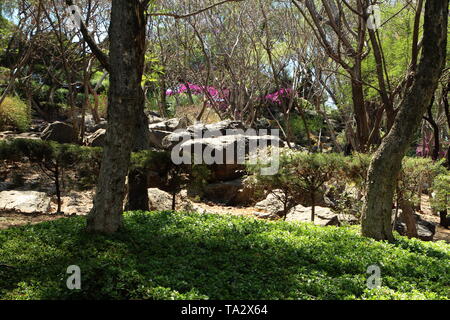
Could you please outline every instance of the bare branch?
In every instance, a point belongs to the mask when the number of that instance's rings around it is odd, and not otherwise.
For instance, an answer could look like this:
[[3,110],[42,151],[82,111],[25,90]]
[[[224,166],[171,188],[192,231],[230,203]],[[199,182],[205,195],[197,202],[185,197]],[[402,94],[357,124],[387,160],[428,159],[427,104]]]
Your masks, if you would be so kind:
[[182,15],[174,13],[151,13],[147,15],[150,16],[165,16],[172,17],[176,19],[182,19],[197,15],[220,5],[230,2],[241,2],[246,0],[224,0],[194,12]]

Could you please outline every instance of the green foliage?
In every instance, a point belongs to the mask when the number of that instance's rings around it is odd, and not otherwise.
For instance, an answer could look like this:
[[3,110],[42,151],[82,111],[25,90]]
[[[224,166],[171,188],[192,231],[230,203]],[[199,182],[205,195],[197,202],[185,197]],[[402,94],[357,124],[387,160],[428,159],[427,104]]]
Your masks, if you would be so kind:
[[414,204],[420,203],[420,198],[422,191],[423,185],[431,186],[436,176],[440,174],[448,172],[443,165],[443,160],[436,162],[428,158],[404,157],[402,164],[402,170],[399,179],[399,186],[398,188],[399,196],[404,199],[409,201]]
[[4,130],[8,127],[12,127],[19,130],[24,131],[28,129],[30,125],[30,116],[29,109],[26,103],[22,101],[19,97],[15,97],[7,96],[0,106],[0,130]]
[[[0,298],[7,299],[373,299],[450,299],[449,276],[450,246],[443,242],[427,242],[399,237],[396,243],[379,242],[360,236],[356,227],[321,227],[306,223],[269,222],[246,217],[189,213],[163,212],[132,212],[124,214],[124,230],[114,235],[92,235],[85,232],[86,221],[84,217],[66,218],[34,225],[10,228],[0,231],[0,262],[14,268],[0,268]],[[71,265],[79,265],[82,277],[81,290],[68,290],[66,286],[67,268]],[[381,267],[382,288],[367,290],[367,267],[375,263]]]
[[[273,155],[259,155],[257,159],[251,159],[247,164],[247,169],[254,177],[254,185],[258,188],[272,192],[276,197],[280,197],[276,190],[281,190],[282,195],[280,200],[285,204],[284,216],[288,210],[298,203],[298,197],[306,192],[310,197],[314,207],[315,195],[321,190],[325,183],[338,176],[338,172],[341,172],[345,165],[344,157],[338,154],[330,153],[315,153],[299,152],[288,149],[281,149],[278,157],[279,161],[279,169],[274,175],[265,175],[262,169],[267,165],[260,159],[266,159]],[[267,152],[271,152],[269,148]]]
[[16,162],[21,161],[25,158],[32,163],[37,164],[45,173],[49,174],[56,183],[56,180],[61,178],[62,170],[67,169],[75,169],[77,173],[77,177],[70,182],[81,189],[91,187],[95,184],[100,165],[102,149],[65,144],[60,144],[50,141],[45,141],[38,139],[15,139],[11,141],[0,141],[0,160],[6,160]]
[[165,151],[143,150],[145,151],[136,152],[132,154],[131,159],[131,169],[138,169],[143,171],[147,171],[166,172],[172,163],[170,159],[170,153]]
[[351,157],[347,157],[345,161],[346,161],[344,173],[345,178],[346,182],[354,183],[359,190],[364,191],[366,186],[367,176],[368,171],[371,160],[371,155],[367,154],[359,153],[354,153]]
[[432,188],[433,192],[433,196],[431,201],[432,207],[439,211],[449,210],[450,206],[450,174],[448,173],[446,174],[441,174],[436,177],[433,182]]

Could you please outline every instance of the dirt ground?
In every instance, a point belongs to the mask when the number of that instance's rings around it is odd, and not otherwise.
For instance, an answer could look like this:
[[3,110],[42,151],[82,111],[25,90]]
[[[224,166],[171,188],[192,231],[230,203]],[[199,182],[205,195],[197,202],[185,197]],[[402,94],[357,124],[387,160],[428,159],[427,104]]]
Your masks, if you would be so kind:
[[0,229],[6,229],[10,227],[21,226],[31,224],[35,224],[47,221],[51,221],[65,217],[61,215],[32,215],[12,213],[0,213]]

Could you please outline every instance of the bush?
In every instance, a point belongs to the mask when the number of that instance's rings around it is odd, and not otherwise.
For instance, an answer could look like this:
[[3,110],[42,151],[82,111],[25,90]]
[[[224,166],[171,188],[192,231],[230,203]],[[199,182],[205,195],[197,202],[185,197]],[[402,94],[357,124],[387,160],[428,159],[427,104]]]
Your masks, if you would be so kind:
[[[378,242],[361,236],[355,227],[321,227],[306,223],[269,222],[248,217],[174,212],[132,212],[124,214],[124,230],[114,235],[92,235],[85,232],[86,217],[72,217],[44,223],[0,230],[0,263],[11,267],[0,267],[0,299],[250,299],[414,299],[450,299],[449,274],[450,245],[443,242],[426,242],[397,236],[397,243]],[[67,267],[71,265],[78,265],[81,270],[81,290],[67,290]],[[380,289],[367,289],[367,267],[374,264],[380,266],[382,281]]]
[[24,131],[28,129],[30,125],[30,116],[29,109],[26,103],[22,101],[19,97],[13,97],[7,96],[3,102],[0,106],[0,130],[4,130],[10,127],[22,131]]
[[450,209],[450,174],[441,174],[437,176],[434,180],[432,187],[433,193],[431,204],[434,209],[440,211],[444,211]]
[[399,177],[399,185],[397,195],[399,199],[408,201],[415,205],[420,205],[422,192],[425,186],[431,187],[436,176],[440,174],[444,174],[449,171],[443,166],[443,160],[436,162],[428,158],[404,157],[402,164],[402,170]]
[[295,205],[299,203],[299,196],[305,193],[309,196],[312,206],[311,218],[314,220],[315,205],[318,193],[324,188],[325,183],[338,176],[343,169],[345,164],[344,157],[338,154],[330,153],[315,153],[299,152],[288,149],[280,149],[279,160],[279,170],[273,175],[266,175],[262,174],[262,169],[265,165],[263,161],[272,155],[260,155],[247,163],[247,170],[254,175],[255,186],[261,189],[270,191],[275,196],[284,204],[283,216],[285,217],[288,211]]

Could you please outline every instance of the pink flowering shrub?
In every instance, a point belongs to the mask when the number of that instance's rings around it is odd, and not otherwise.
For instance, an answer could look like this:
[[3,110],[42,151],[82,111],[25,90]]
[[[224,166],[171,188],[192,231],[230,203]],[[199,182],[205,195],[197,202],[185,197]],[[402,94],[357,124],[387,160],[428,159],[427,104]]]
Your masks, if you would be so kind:
[[207,94],[208,98],[217,104],[219,108],[224,111],[228,107],[228,103],[230,94],[230,89],[218,89],[214,87],[210,86],[206,87],[190,83],[185,84],[179,84],[175,90],[169,89],[166,91],[166,95],[170,96],[178,94],[188,93],[188,88],[193,95],[203,95]]
[[273,93],[266,95],[265,98],[268,101],[275,104],[281,104],[283,99],[288,98],[291,96],[292,92],[293,92],[291,88],[283,88]]

